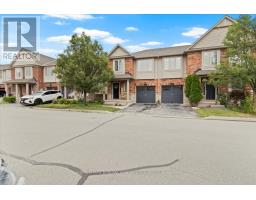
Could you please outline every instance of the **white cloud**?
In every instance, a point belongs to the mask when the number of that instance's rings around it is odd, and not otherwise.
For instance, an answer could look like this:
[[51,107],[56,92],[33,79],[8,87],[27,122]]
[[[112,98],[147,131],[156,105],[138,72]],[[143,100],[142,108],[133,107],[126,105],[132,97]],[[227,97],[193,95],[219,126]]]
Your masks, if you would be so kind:
[[125,47],[128,51],[133,52],[145,50],[148,49],[146,47],[139,45],[127,45],[129,46],[125,46]]
[[104,38],[112,36],[110,35],[112,34],[106,31],[103,31],[95,29],[86,29],[79,27],[75,29],[74,32],[74,33],[81,34],[84,32],[87,35],[93,38]]
[[68,24],[64,21],[57,21],[53,24],[61,26]]
[[170,45],[174,47],[175,46],[181,46],[190,45],[192,43],[186,42],[180,42],[182,43],[177,43],[172,45]]
[[106,38],[103,40],[103,41],[109,44],[121,44],[128,41],[129,40],[125,40],[118,37],[111,36]]
[[127,27],[126,26],[125,31],[130,32],[135,32],[140,30],[136,27],[129,26],[131,27]]
[[62,35],[60,36],[56,36],[48,37],[47,40],[48,42],[52,42],[64,44],[67,44],[71,38],[71,36],[66,35]]
[[198,27],[194,27],[190,28],[187,32],[183,32],[182,35],[185,36],[189,37],[198,38],[206,32],[207,30],[206,28]]
[[40,51],[39,52],[43,54],[49,55],[50,54],[58,54],[62,52],[62,50],[55,49],[49,48],[42,48],[38,50]]
[[121,44],[128,41],[128,40],[123,39],[112,35],[110,32],[94,29],[86,29],[79,27],[74,30],[74,33],[81,34],[84,32],[87,35],[93,38],[94,39],[99,39],[106,43],[111,44]]
[[84,20],[94,19],[98,17],[94,17],[93,15],[83,14],[48,14],[50,15],[46,15],[46,17],[58,18],[60,19],[71,20],[75,20],[79,21]]
[[155,41],[148,41],[150,42],[141,43],[142,46],[156,46],[164,44],[163,43]]

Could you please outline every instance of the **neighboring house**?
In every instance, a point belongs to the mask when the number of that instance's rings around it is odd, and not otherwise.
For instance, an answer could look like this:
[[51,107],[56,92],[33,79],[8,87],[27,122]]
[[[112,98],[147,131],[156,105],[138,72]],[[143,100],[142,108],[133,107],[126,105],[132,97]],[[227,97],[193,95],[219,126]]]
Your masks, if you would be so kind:
[[[109,54],[109,66],[114,70],[114,79],[109,84],[106,90],[105,99],[105,103],[126,104],[130,102],[145,103],[175,103],[180,104],[187,103],[184,93],[184,84],[186,76],[190,74],[197,74],[200,78],[202,85],[203,93],[204,97],[203,102],[215,102],[218,89],[213,86],[206,83],[209,73],[219,64],[221,59],[225,57],[225,47],[223,43],[229,26],[233,24],[234,20],[227,16],[226,16],[221,20],[202,36],[192,45],[153,49],[136,52],[131,54],[126,49],[119,45],[116,46]],[[218,90],[224,91],[228,88],[222,88]]]
[[40,54],[34,57],[25,56],[33,53],[23,48],[17,55],[13,61],[8,65],[0,65],[0,91],[8,96],[8,95],[12,95],[18,98],[24,95],[27,95],[36,92],[40,90],[52,89],[61,90],[61,87],[59,81],[56,77],[54,70],[57,61],[53,58]]

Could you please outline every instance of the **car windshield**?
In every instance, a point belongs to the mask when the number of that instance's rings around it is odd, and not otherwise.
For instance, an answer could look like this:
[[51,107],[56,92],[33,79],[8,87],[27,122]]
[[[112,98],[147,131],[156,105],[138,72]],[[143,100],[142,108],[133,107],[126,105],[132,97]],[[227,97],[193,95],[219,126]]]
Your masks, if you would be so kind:
[[30,95],[33,95],[31,96],[41,95],[45,92],[37,92]]

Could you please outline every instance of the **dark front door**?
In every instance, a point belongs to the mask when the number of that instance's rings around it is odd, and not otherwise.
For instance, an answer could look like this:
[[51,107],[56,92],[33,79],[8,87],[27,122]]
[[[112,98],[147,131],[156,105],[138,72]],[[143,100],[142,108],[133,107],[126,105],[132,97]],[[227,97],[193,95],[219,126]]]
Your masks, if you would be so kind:
[[215,94],[216,96],[215,92],[216,93],[215,87],[212,85],[206,84],[206,100],[215,100]]
[[120,83],[113,83],[113,99],[119,99],[119,86],[120,88],[119,84]]
[[136,102],[139,103],[155,103],[155,87],[153,86],[137,86],[136,89]]
[[177,85],[179,86],[162,86],[162,103],[167,103],[182,104],[183,102],[183,86],[181,85]]

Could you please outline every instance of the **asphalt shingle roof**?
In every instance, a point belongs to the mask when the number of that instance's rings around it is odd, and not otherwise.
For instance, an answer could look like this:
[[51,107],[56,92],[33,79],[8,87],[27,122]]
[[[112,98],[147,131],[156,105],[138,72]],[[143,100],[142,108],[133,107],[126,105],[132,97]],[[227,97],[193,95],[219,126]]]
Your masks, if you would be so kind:
[[157,57],[168,56],[177,55],[181,55],[192,45],[187,45],[183,46],[179,46],[163,48],[150,49],[137,52],[130,54],[136,58],[142,58]]

